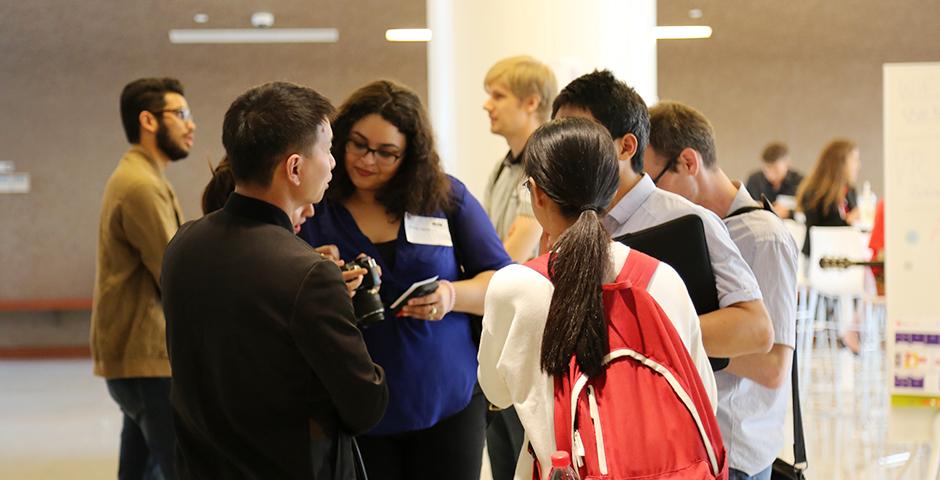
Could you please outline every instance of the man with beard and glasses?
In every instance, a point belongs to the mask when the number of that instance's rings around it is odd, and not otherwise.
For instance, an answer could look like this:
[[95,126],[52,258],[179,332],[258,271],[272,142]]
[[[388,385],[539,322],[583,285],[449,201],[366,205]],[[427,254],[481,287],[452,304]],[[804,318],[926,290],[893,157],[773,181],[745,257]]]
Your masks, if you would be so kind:
[[124,86],[120,101],[121,119],[130,148],[123,156],[105,186],[101,210],[90,340],[95,374],[105,378],[109,392],[123,412],[118,478],[122,479],[159,478],[176,479],[174,460],[176,442],[169,396],[171,375],[166,343],[166,329],[159,285],[163,258],[167,245],[183,221],[181,209],[173,189],[164,174],[167,165],[187,156],[192,146],[195,127],[180,81],[170,78],[143,78]]

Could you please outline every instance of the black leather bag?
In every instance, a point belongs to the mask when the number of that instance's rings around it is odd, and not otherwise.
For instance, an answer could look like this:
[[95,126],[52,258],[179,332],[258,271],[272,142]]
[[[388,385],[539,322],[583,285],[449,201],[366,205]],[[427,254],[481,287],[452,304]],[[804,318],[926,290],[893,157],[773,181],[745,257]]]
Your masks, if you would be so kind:
[[781,459],[776,458],[772,466],[771,480],[805,480],[803,470]]
[[[620,236],[614,239],[619,242],[666,263],[673,267],[685,284],[698,315],[702,315],[719,309],[718,294],[710,258],[702,219],[696,215],[689,214],[652,227]],[[713,358],[709,358],[713,371],[718,371],[727,367],[729,362],[728,358]]]
[[805,480],[804,472],[808,465],[806,455],[799,391],[797,356],[796,348],[794,349],[792,367],[791,382],[794,437],[794,463],[792,464],[779,458],[775,459],[772,468],[771,480]]
[[368,480],[368,478],[355,437],[338,430],[333,437],[311,442],[311,453],[312,469],[315,478],[334,480]]

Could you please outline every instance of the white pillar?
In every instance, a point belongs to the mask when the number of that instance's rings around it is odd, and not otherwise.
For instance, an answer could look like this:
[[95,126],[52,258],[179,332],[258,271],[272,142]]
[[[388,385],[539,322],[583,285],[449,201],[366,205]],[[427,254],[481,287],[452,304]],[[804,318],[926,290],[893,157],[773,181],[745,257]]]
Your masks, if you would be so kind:
[[428,49],[429,111],[437,134],[438,146],[448,172],[463,180],[475,195],[481,196],[490,168],[509,151],[504,139],[490,133],[488,117],[481,107],[486,98],[482,80],[490,66],[504,57],[521,54],[531,55],[553,67],[561,89],[574,78],[595,69],[606,68],[633,87],[651,104],[657,100],[656,75],[656,43],[653,31],[656,20],[656,0],[584,0],[577,2],[561,0],[427,0],[428,27],[434,32]]

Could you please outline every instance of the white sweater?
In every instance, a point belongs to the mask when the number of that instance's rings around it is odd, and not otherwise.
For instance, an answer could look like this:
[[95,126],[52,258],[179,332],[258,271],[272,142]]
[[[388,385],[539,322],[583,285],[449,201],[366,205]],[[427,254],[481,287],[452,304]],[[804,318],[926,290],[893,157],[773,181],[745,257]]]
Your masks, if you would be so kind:
[[[540,369],[541,343],[549,307],[554,288],[550,281],[536,271],[522,265],[510,265],[498,271],[493,277],[487,290],[479,357],[479,382],[489,401],[500,408],[514,406],[545,475],[551,470],[550,455],[555,451],[553,378]],[[685,344],[700,375],[712,406],[716,406],[716,388],[714,376],[702,343],[698,317],[684,284],[673,268],[661,262],[651,280],[647,289],[673,323],[677,332]],[[613,241],[610,247],[612,263],[607,282],[613,282],[625,263],[629,248]],[[532,460],[524,444],[515,473],[516,480],[530,480],[532,476]]]

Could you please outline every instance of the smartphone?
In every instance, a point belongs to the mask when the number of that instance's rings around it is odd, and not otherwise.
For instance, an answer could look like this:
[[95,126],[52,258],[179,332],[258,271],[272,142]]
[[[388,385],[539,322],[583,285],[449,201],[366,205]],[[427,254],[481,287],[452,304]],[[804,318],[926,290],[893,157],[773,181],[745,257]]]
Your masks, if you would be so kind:
[[390,306],[391,314],[396,315],[407,303],[411,299],[425,296],[435,292],[438,288],[439,285],[436,279],[427,283],[423,283],[414,285],[404,293]]

